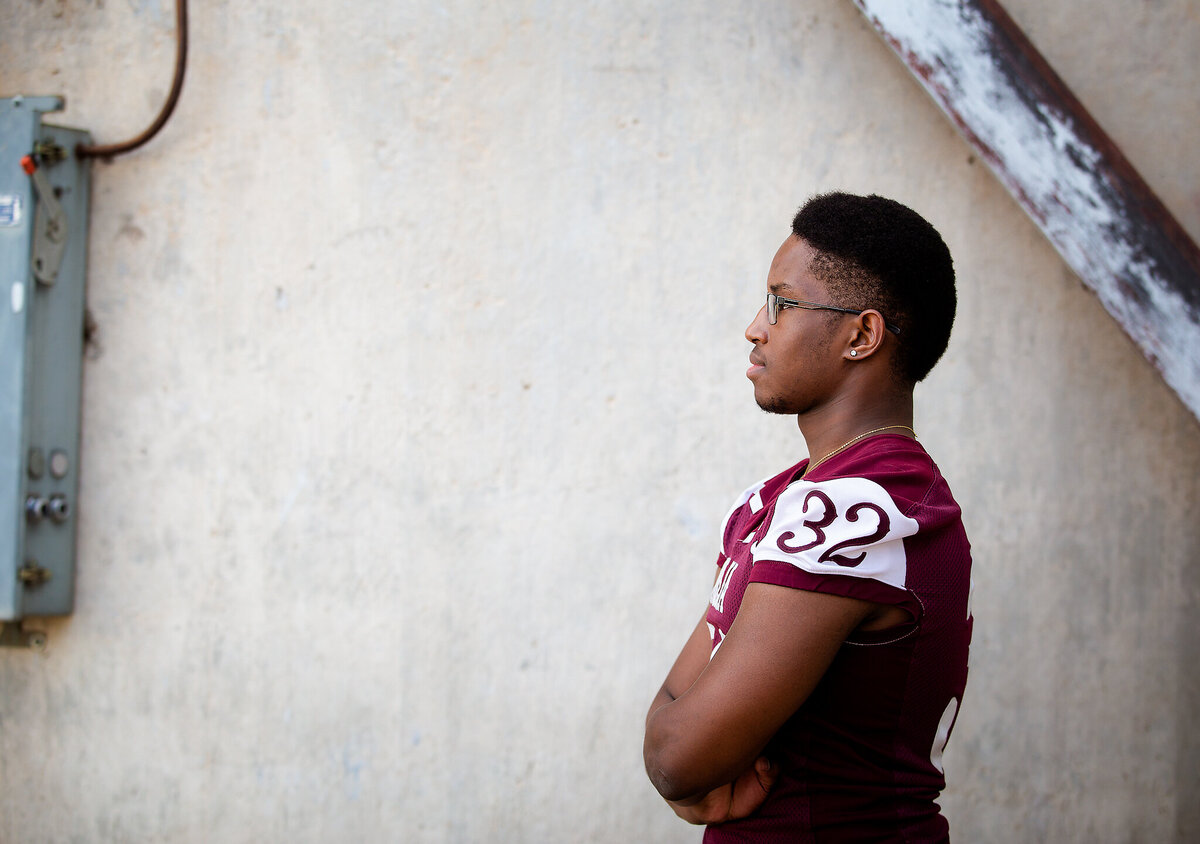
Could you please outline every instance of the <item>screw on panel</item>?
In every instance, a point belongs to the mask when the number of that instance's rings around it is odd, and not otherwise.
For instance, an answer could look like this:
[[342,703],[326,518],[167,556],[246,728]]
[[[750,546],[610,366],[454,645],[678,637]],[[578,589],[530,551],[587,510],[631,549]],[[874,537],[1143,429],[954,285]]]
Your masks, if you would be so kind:
[[31,525],[39,523],[47,514],[48,501],[45,497],[35,494],[30,494],[26,496],[25,505],[25,513],[27,521]]
[[60,524],[66,521],[70,514],[70,508],[67,500],[65,496],[61,494],[56,494],[51,496],[47,504],[47,514],[53,522]]
[[35,560],[27,560],[25,564],[18,572],[18,580],[27,587],[34,587],[39,586],[51,579],[52,573],[47,569],[40,566]]
[[51,139],[44,139],[34,143],[34,155],[38,157],[44,163],[48,165],[52,165],[60,162],[66,159],[66,150],[60,145],[56,143]]
[[47,637],[44,631],[25,631],[19,622],[5,622],[0,627],[0,647],[18,647],[41,651],[45,649]]

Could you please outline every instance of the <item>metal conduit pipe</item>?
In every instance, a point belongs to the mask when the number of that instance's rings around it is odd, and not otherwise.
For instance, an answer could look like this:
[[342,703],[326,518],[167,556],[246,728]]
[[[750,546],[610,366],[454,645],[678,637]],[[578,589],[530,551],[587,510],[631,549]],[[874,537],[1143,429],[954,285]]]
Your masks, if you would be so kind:
[[139,135],[129,140],[119,143],[104,145],[77,145],[75,152],[79,158],[97,158],[108,159],[133,150],[143,145],[153,138],[165,124],[171,115],[178,101],[182,89],[186,64],[188,38],[187,33],[187,7],[186,0],[176,0],[176,37],[177,47],[173,81],[169,95],[160,113],[151,125]]

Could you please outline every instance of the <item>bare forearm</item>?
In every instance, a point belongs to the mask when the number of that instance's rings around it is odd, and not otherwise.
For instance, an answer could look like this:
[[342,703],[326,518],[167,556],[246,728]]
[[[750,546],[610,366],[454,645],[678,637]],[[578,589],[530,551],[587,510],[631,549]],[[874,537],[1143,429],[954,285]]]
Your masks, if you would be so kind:
[[707,665],[710,649],[710,639],[705,621],[703,617],[693,630],[652,702],[647,713],[647,723],[656,710],[678,698],[682,694],[694,683]]
[[643,749],[643,756],[646,772],[653,785],[663,798],[674,804],[686,805],[688,798],[702,795],[704,792],[681,793],[668,771],[672,768],[667,762],[664,751],[669,742],[667,725],[662,717],[664,711],[675,699],[663,686],[657,695],[647,718]]
[[697,718],[703,719],[692,699],[670,700],[665,695],[662,704],[652,711],[647,721],[643,752],[647,774],[662,797],[673,804],[686,807],[704,800],[713,790],[729,783],[750,766],[761,748],[755,747],[744,753],[732,751],[720,739],[698,742],[697,737],[703,730]]
[[[669,714],[664,710],[669,707],[694,684],[707,666],[711,648],[711,641],[706,622],[703,617],[694,629],[653,700],[647,713],[644,749],[644,759],[648,775],[662,796],[667,797],[670,790],[664,791],[664,767],[657,761],[664,739],[662,728],[670,723],[670,718],[658,717]],[[694,794],[675,796],[687,798],[703,796]]]
[[647,715],[643,751],[644,762],[647,774],[654,786],[665,799],[679,807],[687,807],[703,798],[707,790],[694,789],[689,793],[681,793],[677,784],[673,782],[668,773],[672,766],[667,763],[668,751],[672,743],[672,721],[670,708],[678,696],[668,688],[669,677],[656,695]]
[[[658,706],[647,719],[644,755],[647,772],[661,795],[669,801],[685,801],[734,781],[753,764],[775,732],[811,693],[847,636],[873,607],[869,602],[752,582],[747,588],[737,617],[718,649],[694,681],[672,701]],[[675,693],[669,674],[666,688]]]

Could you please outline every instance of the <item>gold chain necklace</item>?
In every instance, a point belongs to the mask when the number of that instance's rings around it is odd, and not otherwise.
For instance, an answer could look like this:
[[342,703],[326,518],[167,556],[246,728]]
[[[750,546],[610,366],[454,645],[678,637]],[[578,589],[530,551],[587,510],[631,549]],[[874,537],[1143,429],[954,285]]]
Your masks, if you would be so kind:
[[912,433],[914,438],[917,436],[915,431],[912,427],[905,425],[893,424],[874,429],[860,434],[833,450],[814,462],[810,462],[801,477],[802,479],[808,475],[813,469],[830,458],[857,442],[867,437],[880,432],[894,428],[899,428],[907,430]]

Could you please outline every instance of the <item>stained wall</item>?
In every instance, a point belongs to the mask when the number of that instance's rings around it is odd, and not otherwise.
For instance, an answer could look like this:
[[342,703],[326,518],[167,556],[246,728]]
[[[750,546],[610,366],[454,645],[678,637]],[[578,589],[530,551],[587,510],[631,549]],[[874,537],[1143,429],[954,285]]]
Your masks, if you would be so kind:
[[[640,770],[643,711],[708,596],[720,519],[737,491],[805,454],[793,423],[760,414],[750,401],[742,330],[760,303],[767,264],[799,202],[831,188],[888,194],[917,208],[942,231],[957,261],[961,308],[948,356],[918,392],[917,430],[957,490],[974,546],[976,631],[967,697],[947,754],[946,809],[957,841],[1190,841],[1200,834],[1197,752],[1200,428],[846,0],[806,2],[274,4],[251,0],[194,4],[187,84],[175,117],[147,148],[94,169],[88,302],[99,331],[86,363],[77,609],[73,617],[36,623],[50,635],[45,652],[0,652],[0,841],[698,841],[660,802]],[[1200,162],[1194,154],[1200,15],[1190,2],[1008,2],[1008,9],[1195,238],[1200,236]],[[98,3],[44,0],[0,9],[0,94],[66,94],[61,121],[110,142],[141,130],[163,102],[173,59],[171,4],[163,0]]]

